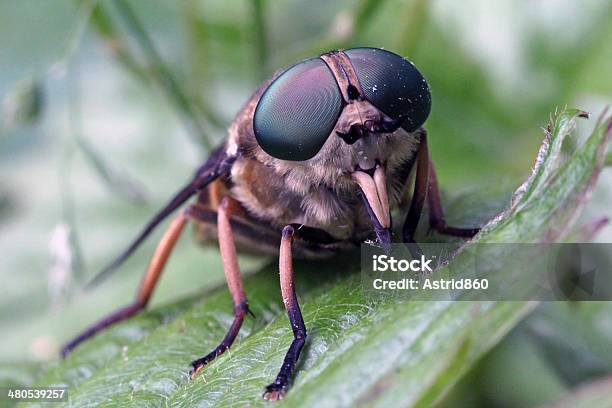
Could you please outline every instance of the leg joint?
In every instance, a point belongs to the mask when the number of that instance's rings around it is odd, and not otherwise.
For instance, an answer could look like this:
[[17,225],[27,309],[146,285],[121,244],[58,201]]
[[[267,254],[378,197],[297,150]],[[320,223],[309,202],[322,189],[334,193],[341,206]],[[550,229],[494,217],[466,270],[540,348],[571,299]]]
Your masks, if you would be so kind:
[[297,340],[305,340],[307,336],[307,333],[305,328],[296,328],[298,329],[294,330],[294,338]]
[[436,229],[442,229],[446,227],[446,223],[444,219],[445,218],[430,217],[430,224],[431,228]]
[[246,300],[238,304],[234,305],[234,315],[237,316],[243,317],[247,315],[248,314],[252,314],[249,308],[248,303]]
[[291,225],[287,225],[283,228],[282,233],[282,237],[285,238],[291,238],[294,236],[295,232],[295,230],[293,226]]

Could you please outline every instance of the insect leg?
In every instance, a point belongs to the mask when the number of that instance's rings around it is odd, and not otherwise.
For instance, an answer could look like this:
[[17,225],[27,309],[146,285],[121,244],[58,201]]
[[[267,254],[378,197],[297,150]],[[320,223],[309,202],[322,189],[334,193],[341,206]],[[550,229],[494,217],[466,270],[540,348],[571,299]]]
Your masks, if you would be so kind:
[[267,400],[278,400],[283,398],[289,386],[289,383],[293,375],[298,358],[307,336],[306,329],[299,306],[296,295],[294,285],[294,278],[292,262],[292,243],[295,229],[291,226],[286,226],[282,232],[279,260],[280,278],[281,291],[284,304],[287,311],[293,332],[294,338],[286,354],[284,361],[278,374],[274,382],[267,386],[263,397]]
[[404,242],[408,247],[413,256],[419,256],[422,252],[415,242],[414,237],[421,215],[427,193],[429,169],[429,155],[428,151],[427,138],[426,134],[422,134],[416,161],[416,171],[413,194],[410,207],[402,229],[402,238]]
[[432,162],[430,160],[429,167],[429,182],[428,191],[429,221],[431,227],[442,234],[461,237],[472,237],[478,233],[479,228],[460,228],[448,226],[444,219],[444,215],[441,203],[440,194],[438,187],[436,172]]
[[249,311],[246,297],[244,292],[242,280],[240,274],[234,238],[230,222],[231,213],[236,210],[237,203],[229,197],[224,197],[219,206],[217,214],[217,225],[220,251],[227,283],[232,299],[234,311],[234,320],[226,335],[219,345],[211,352],[205,356],[192,362],[191,378],[195,377],[204,366],[226,351],[233,343],[242,325],[244,318]]
[[62,347],[61,354],[63,358],[78,345],[84,341],[92,337],[99,332],[114,324],[126,319],[134,315],[146,307],[163,269],[175,244],[183,231],[187,218],[186,212],[181,212],[173,221],[159,243],[145,274],[134,301],[130,304],[110,314],[85,330],[69,342]]
[[429,209],[429,222],[431,227],[442,234],[463,237],[472,237],[480,230],[477,228],[467,229],[448,226],[445,222],[435,170],[429,154],[426,134],[422,134],[418,153],[417,154],[416,173],[414,189],[411,205],[402,230],[402,237],[404,242],[408,244],[413,255],[419,255],[420,251],[414,242],[414,236],[421,214],[426,197],[427,198]]

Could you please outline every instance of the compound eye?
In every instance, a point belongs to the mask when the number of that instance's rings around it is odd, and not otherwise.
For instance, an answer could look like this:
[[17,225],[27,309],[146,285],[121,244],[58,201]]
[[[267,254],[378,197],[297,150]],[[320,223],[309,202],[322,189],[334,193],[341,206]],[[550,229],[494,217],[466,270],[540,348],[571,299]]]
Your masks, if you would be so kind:
[[261,97],[255,110],[253,122],[255,136],[260,147],[271,156],[282,160],[301,161],[314,157],[322,147],[334,128],[342,109],[342,96],[333,75],[322,59],[314,58],[299,63],[288,69],[272,82]]
[[366,99],[392,119],[405,118],[404,127],[409,133],[421,127],[429,115],[431,107],[431,96],[428,84],[425,79],[412,63],[398,55],[382,49],[372,48],[355,48],[344,51],[350,59],[363,89]]

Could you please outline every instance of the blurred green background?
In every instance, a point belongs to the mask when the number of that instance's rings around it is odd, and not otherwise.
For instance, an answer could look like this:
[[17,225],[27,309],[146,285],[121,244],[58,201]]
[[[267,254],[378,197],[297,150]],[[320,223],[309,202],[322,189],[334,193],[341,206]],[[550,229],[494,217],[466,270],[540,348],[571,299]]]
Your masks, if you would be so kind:
[[[0,381],[18,374],[27,382],[29,362],[44,362],[56,358],[58,347],[80,328],[131,298],[159,233],[147,242],[114,278],[90,293],[80,290],[81,285],[123,248],[153,212],[179,187],[206,156],[207,149],[223,139],[226,126],[260,81],[279,68],[330,49],[357,46],[383,47],[410,58],[429,80],[433,96],[433,111],[427,123],[432,153],[446,197],[470,197],[471,192],[511,193],[529,173],[550,113],[563,106],[583,108],[596,117],[612,99],[612,2],[608,1],[532,0],[407,1],[187,0],[77,1],[59,0],[0,1],[0,280]],[[612,372],[612,308],[607,304],[547,304],[540,307],[471,372],[445,403],[451,406],[458,403],[504,406],[533,406],[554,400],[576,386]],[[197,248],[188,237],[181,240],[152,303],[160,304],[224,282],[217,250]],[[611,214],[612,172],[605,170],[582,222]],[[595,238],[602,242],[612,242],[612,228],[606,226]],[[578,134],[584,134],[595,125],[593,120],[579,123]],[[247,273],[265,260],[243,259]]]

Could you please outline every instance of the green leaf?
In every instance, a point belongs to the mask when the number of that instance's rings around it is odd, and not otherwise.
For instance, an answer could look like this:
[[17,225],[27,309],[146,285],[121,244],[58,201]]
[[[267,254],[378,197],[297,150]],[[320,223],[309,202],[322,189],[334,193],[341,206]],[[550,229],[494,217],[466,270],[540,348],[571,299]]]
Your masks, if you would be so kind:
[[561,378],[565,384],[575,385],[589,381],[607,374],[612,370],[612,356],[609,351],[612,340],[612,332],[606,326],[612,323],[612,302],[581,302],[580,303],[546,304],[526,321],[527,333],[548,363]]
[[[406,301],[394,299],[364,300],[356,252],[328,261],[296,262],[297,289],[310,339],[302,354],[293,387],[279,406],[299,406],[336,407],[360,405],[367,406],[428,406],[441,398],[470,368],[536,305],[532,302],[489,301],[485,302]],[[272,264],[245,278],[245,288],[256,319],[248,319],[232,349],[212,362],[193,380],[188,380],[188,365],[190,361],[207,353],[222,339],[232,320],[229,295],[226,289],[217,289],[198,299],[189,299],[148,312],[110,329],[80,347],[67,360],[59,362],[42,377],[38,385],[69,385],[71,405],[134,406],[239,406],[266,405],[261,396],[264,386],[273,380],[292,339],[292,333],[280,299],[277,268]],[[603,165],[606,145],[610,130],[610,118],[598,124],[591,136],[565,160],[559,148],[570,134],[581,111],[565,109],[552,120],[530,177],[516,192],[507,208],[487,224],[475,242],[538,242],[564,239],[589,194]]]
[[31,385],[35,381],[36,375],[40,372],[41,364],[37,363],[0,363],[0,387],[26,387]]
[[607,377],[594,381],[579,387],[566,395],[566,396],[552,404],[546,406],[552,408],[605,408],[610,406],[610,401],[612,401],[612,377]]

